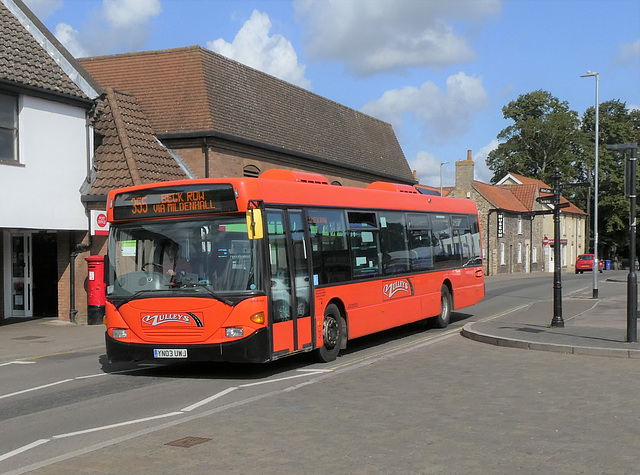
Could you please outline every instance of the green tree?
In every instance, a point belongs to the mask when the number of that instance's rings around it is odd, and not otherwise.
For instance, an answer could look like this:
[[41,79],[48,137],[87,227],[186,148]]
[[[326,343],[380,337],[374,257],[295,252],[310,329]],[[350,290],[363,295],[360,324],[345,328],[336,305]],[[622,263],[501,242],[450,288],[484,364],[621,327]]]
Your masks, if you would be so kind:
[[491,181],[494,183],[507,174],[511,172],[542,180],[546,183],[551,183],[551,178],[557,167],[562,174],[564,182],[572,181],[580,176],[582,172],[578,158],[582,156],[584,148],[584,135],[580,130],[580,123],[577,112],[570,110],[567,101],[561,101],[546,91],[538,90],[520,96],[502,109],[503,117],[514,122],[499,133],[497,137],[502,143],[487,156],[487,167],[495,173]]
[[[629,111],[624,103],[618,100],[611,100],[599,104],[599,114],[598,183],[599,187],[598,198],[598,213],[599,247],[605,257],[620,252],[625,256],[628,246],[629,203],[624,197],[624,184],[625,154],[620,152],[612,152],[606,149],[606,145],[636,142],[640,141],[640,110]],[[582,165],[584,180],[594,184],[595,108],[590,106],[584,113],[581,123],[581,129],[586,139]],[[593,209],[594,196],[591,196],[591,209]]]

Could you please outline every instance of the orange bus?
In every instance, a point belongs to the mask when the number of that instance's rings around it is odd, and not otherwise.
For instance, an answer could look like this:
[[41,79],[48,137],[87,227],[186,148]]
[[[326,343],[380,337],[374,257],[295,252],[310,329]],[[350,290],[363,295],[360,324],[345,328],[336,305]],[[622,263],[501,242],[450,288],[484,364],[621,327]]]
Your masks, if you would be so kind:
[[408,185],[375,182],[364,188],[333,186],[321,175],[273,169],[256,178],[228,178],[175,181],[119,189],[109,193],[107,206],[110,231],[105,267],[107,301],[105,318],[107,355],[110,361],[204,361],[265,362],[296,353],[314,351],[320,361],[333,361],[349,340],[408,323],[431,318],[442,328],[449,323],[451,311],[475,304],[484,297],[484,280],[477,210],[474,201],[422,195]]

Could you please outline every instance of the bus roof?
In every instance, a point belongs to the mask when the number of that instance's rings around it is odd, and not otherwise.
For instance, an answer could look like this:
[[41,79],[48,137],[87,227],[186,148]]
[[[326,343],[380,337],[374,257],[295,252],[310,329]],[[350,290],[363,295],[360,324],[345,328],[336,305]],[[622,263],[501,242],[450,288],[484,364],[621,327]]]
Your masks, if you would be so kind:
[[[413,187],[382,182],[376,182],[365,188],[360,188],[330,185],[327,179],[317,174],[274,169],[264,173],[258,178],[249,177],[197,179],[162,182],[113,190],[109,193],[107,201],[107,215],[110,222],[122,220],[158,217],[174,217],[209,214],[216,212],[246,211],[250,200],[261,200],[267,205],[311,206],[359,209],[389,209],[403,211],[443,211],[476,215],[477,209],[474,200],[424,195],[408,189]],[[114,208],[138,206],[139,212],[146,206],[152,211],[114,214]],[[190,203],[188,206],[177,207],[173,205],[180,200]],[[162,205],[168,206],[169,211],[161,213]],[[211,188],[217,190],[215,197],[210,193]],[[222,201],[214,203],[215,198]],[[203,203],[196,200],[208,200]]]

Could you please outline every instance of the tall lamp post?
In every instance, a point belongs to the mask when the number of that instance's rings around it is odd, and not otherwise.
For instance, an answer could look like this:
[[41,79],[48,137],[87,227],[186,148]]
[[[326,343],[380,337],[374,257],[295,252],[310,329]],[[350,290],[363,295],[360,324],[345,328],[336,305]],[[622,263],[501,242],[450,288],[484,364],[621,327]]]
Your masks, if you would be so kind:
[[448,162],[444,161],[446,162],[440,162],[440,196],[443,196],[443,188],[442,173],[442,169],[443,165],[450,163]]
[[599,269],[598,246],[598,155],[599,133],[599,73],[590,71],[580,77],[595,77],[595,154],[594,177],[594,222],[593,226],[594,232],[594,252],[593,277],[593,289],[592,298],[598,298],[598,273]]

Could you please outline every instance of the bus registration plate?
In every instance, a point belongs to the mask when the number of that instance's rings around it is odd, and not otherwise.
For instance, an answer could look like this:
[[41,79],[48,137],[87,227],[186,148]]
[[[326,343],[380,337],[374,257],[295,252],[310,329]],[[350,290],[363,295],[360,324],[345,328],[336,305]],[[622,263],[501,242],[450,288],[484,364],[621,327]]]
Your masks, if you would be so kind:
[[187,358],[187,349],[154,349],[154,358]]

